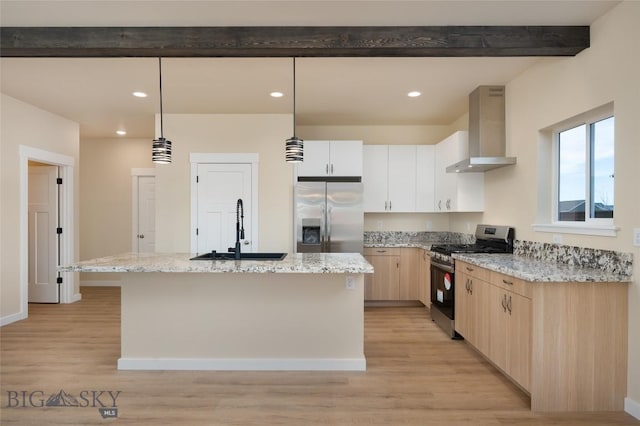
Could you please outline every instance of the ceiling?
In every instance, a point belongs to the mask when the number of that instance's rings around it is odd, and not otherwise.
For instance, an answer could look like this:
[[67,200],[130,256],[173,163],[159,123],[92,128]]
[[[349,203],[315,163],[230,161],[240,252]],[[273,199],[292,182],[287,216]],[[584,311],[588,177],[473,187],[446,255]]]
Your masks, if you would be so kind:
[[[364,1],[62,1],[21,1],[3,0],[0,4],[1,26],[164,26],[317,25],[589,25],[619,1]],[[467,111],[467,96],[477,85],[506,83],[537,61],[567,60],[562,58],[298,58],[296,62],[296,114],[298,125],[414,124],[449,124]],[[128,137],[152,138],[154,134],[154,114],[159,111],[158,82],[158,60],[153,58],[2,58],[0,62],[1,88],[3,93],[80,123],[81,138],[112,138],[117,129],[126,129]],[[285,58],[163,58],[163,104],[165,113],[289,113],[293,112],[292,91],[292,60]],[[130,94],[137,90],[147,92],[150,96],[141,100]],[[268,95],[273,91],[282,91],[285,97],[275,99]],[[417,98],[406,97],[412,89],[423,93]]]

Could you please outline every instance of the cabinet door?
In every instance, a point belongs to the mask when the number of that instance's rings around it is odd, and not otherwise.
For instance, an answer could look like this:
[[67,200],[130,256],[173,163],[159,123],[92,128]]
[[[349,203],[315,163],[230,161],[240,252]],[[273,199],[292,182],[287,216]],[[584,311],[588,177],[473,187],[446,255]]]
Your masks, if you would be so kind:
[[511,292],[507,292],[508,302],[507,316],[509,317],[507,323],[507,360],[506,372],[518,383],[526,390],[530,390],[531,382],[532,324],[532,300]]
[[330,141],[304,141],[304,162],[297,164],[297,172],[298,176],[327,176],[328,174],[330,162]]
[[364,257],[374,268],[374,274],[365,274],[365,300],[399,300],[399,256],[375,255],[368,255]]
[[363,194],[363,204],[364,212],[385,212],[388,205],[388,145],[364,145],[363,150],[363,169],[362,180],[364,189]]
[[394,212],[416,212],[416,145],[390,145],[388,157],[388,187],[389,211]]
[[434,170],[435,158],[435,145],[418,145],[416,153],[416,211],[421,212],[433,212],[435,204],[435,174]]
[[421,250],[417,248],[402,248],[400,258],[400,275],[399,296],[399,300],[419,300],[419,278],[420,258]]
[[[363,170],[363,148],[362,141],[331,141],[330,146],[330,159],[329,174],[332,176],[362,176]],[[305,158],[306,160],[306,151]]]
[[489,300],[489,327],[490,331],[489,346],[489,357],[493,363],[506,372],[507,336],[507,298],[506,291],[493,285],[490,285]]
[[[438,212],[447,211],[451,211],[451,200],[455,191],[456,177],[454,173],[446,173],[446,167],[454,163],[455,151],[455,141],[452,135],[436,145],[435,152],[435,165],[434,169],[435,183],[435,189],[434,210]],[[446,208],[448,204],[449,209]]]
[[455,280],[455,297],[454,301],[455,305],[455,328],[458,333],[464,337],[467,341],[475,346],[474,340],[469,326],[473,314],[471,311],[470,296],[468,291],[468,287],[470,278],[467,274],[456,271]]
[[472,278],[470,287],[471,299],[473,306],[472,311],[474,315],[472,322],[474,341],[474,346],[482,353],[489,357],[489,342],[491,329],[490,326],[490,314],[489,310],[491,293],[491,285],[488,283],[477,278]]
[[419,279],[418,300],[428,307],[430,306],[430,259],[431,259],[426,250],[421,250],[420,260],[419,275]]

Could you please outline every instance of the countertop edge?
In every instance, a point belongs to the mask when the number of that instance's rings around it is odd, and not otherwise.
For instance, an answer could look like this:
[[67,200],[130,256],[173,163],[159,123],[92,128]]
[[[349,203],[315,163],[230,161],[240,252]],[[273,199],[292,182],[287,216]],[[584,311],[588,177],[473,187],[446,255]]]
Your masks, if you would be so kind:
[[[501,273],[530,282],[535,283],[571,282],[586,283],[629,283],[634,280],[631,276],[613,273],[597,269],[547,262],[510,254],[501,255],[493,254],[489,255],[475,254],[453,254],[454,259],[469,263],[495,272]],[[546,271],[544,275],[539,271]]]

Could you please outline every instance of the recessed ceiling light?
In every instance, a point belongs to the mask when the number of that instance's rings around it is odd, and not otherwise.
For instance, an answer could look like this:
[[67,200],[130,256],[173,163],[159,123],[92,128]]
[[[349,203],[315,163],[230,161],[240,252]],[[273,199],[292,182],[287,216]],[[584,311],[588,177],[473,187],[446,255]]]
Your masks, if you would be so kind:
[[117,134],[121,136],[123,136],[127,134],[128,133],[124,130],[117,130],[116,133]]
[[140,98],[146,98],[148,95],[144,92],[136,91],[132,93],[133,95],[134,96]]
[[271,92],[270,95],[271,97],[278,98],[283,97],[283,93],[282,92],[274,91],[275,92]]
[[407,96],[412,97],[419,97],[421,94],[421,92],[417,91],[412,91],[408,93]]

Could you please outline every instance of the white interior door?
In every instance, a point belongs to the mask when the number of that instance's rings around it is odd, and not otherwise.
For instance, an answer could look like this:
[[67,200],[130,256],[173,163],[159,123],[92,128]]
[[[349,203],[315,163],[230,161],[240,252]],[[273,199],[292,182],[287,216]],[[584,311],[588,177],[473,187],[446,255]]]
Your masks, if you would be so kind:
[[236,239],[236,207],[238,198],[243,200],[245,238],[241,242],[241,251],[246,252],[253,252],[252,237],[252,219],[251,215],[252,207],[252,187],[251,164],[237,163],[229,164],[215,163],[213,164],[198,164],[197,169],[198,182],[197,187],[197,252],[201,254],[215,250],[219,252],[227,252],[228,248],[234,247]]
[[137,242],[137,252],[155,252],[155,176],[138,176],[137,195],[138,204],[137,215],[137,232],[136,236]]
[[58,239],[57,229],[58,225],[58,191],[56,182],[58,170],[56,166],[30,166],[28,180],[28,235],[29,245],[28,290],[28,301],[34,303],[59,303],[59,294],[57,281]]

